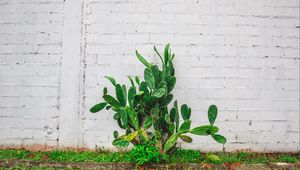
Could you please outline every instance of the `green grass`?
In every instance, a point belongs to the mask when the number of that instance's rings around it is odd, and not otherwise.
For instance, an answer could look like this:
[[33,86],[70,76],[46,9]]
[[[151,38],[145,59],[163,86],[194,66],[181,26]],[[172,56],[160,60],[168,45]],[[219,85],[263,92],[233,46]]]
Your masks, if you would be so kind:
[[300,162],[300,153],[296,154],[286,153],[278,153],[274,154],[270,153],[258,153],[240,152],[236,152],[234,153],[218,153],[214,154],[217,155],[221,160],[220,164],[221,163],[225,163],[226,162],[233,163],[237,162],[247,164],[256,164],[260,163],[265,164],[273,162],[280,162],[293,163]]
[[129,162],[129,158],[125,152],[107,152],[103,151],[97,152],[91,152],[85,151],[85,152],[63,151],[57,151],[59,150],[45,152],[43,151],[36,152],[32,152],[25,150],[0,150],[0,160],[15,159],[23,160],[40,161],[44,161],[65,162]]
[[[300,162],[300,152],[295,154],[288,153],[276,154],[264,154],[244,152],[225,153],[225,152],[203,154],[198,151],[194,150],[188,150],[178,149],[167,159],[166,163],[210,163],[221,164],[226,162],[231,163],[237,162],[247,164],[267,163],[274,162],[282,162],[293,163]],[[114,162],[118,162],[129,163],[130,159],[129,154],[125,152],[114,152],[102,151],[92,152],[86,151],[82,152],[66,151],[57,151],[59,150],[45,152],[43,151],[35,152],[31,152],[27,150],[21,150],[8,149],[4,150],[0,150],[0,160],[8,160],[12,159],[32,161],[40,161],[63,162]]]
[[182,149],[178,149],[173,152],[172,157],[171,155],[167,161],[167,163],[198,163],[204,161],[205,158],[201,155],[200,151],[194,150]]
[[292,163],[294,163],[299,162],[299,155],[298,157],[298,161],[297,158],[289,155],[283,155],[279,157],[279,160],[283,162]]

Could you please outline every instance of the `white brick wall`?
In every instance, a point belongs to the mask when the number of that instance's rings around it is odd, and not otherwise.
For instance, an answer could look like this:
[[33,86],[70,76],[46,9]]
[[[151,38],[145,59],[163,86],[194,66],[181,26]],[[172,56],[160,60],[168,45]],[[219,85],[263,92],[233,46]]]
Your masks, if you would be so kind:
[[0,144],[6,146],[23,146],[36,144],[35,146],[39,148],[45,148],[45,145],[52,146],[56,146],[59,135],[59,124],[58,120],[59,114],[59,101],[60,71],[60,62],[62,55],[61,49],[62,43],[63,5],[63,1],[37,0],[0,0],[0,99]]
[[[112,148],[112,130],[119,129],[110,112],[105,111],[95,114],[88,113],[89,108],[101,99],[101,89],[105,86],[112,87],[102,76],[112,75],[122,82],[127,82],[127,75],[142,75],[143,67],[133,55],[136,48],[151,61],[159,62],[152,49],[155,43],[161,50],[166,43],[171,43],[172,50],[176,55],[175,61],[176,73],[178,79],[174,98],[191,106],[193,111],[193,126],[207,122],[206,114],[208,106],[213,103],[220,107],[217,122],[222,132],[229,139],[224,148],[228,151],[238,150],[269,151],[299,151],[299,0],[238,0],[234,1],[220,0],[167,0],[163,1],[147,0],[80,0],[76,1],[66,0],[0,0],[0,145],[5,146],[15,145],[51,147],[87,147],[91,149],[98,147]],[[203,151],[220,151],[223,147],[206,137],[194,137],[194,143],[186,145],[182,143],[182,147],[199,149]]]

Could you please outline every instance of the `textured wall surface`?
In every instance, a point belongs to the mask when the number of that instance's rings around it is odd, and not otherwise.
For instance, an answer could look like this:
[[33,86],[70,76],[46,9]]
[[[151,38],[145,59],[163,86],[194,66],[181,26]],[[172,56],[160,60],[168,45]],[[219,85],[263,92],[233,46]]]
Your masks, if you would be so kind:
[[[120,82],[129,84],[126,75],[142,75],[143,67],[133,55],[136,49],[149,60],[156,63],[159,61],[153,50],[154,43],[161,51],[166,43],[170,43],[172,50],[176,55],[175,61],[177,84],[174,93],[180,103],[187,103],[192,109],[192,126],[207,123],[207,109],[210,104],[216,104],[220,110],[217,122],[221,133],[227,137],[228,143],[224,146],[226,151],[241,150],[249,150],[265,152],[276,151],[299,151],[299,145],[299,0],[166,0],[162,1],[148,0],[76,0],[0,0],[0,146],[24,146],[45,149],[53,147],[61,147],[114,148],[111,144],[113,130],[119,129],[110,112],[102,111],[96,114],[91,114],[88,109],[97,102],[101,101],[101,89],[106,86],[112,91],[110,84],[103,75],[112,75]],[[179,143],[182,147],[199,149],[203,151],[221,151],[223,146],[215,143],[211,138],[195,136],[192,144]]]
[[31,145],[35,144],[50,145],[56,145],[58,136],[59,99],[60,73],[60,61],[62,57],[62,37],[63,15],[63,2],[59,1],[7,0],[0,0],[0,145]]

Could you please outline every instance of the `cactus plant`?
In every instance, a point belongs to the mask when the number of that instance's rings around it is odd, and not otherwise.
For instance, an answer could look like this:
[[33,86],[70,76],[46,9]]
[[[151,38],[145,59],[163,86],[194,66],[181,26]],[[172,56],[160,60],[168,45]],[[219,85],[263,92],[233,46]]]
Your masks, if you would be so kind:
[[[93,113],[96,113],[105,108],[114,112],[114,118],[122,129],[125,129],[125,134],[119,136],[116,130],[113,134],[115,138],[112,144],[118,147],[127,147],[131,143],[135,145],[154,141],[161,153],[169,152],[176,147],[176,143],[179,138],[184,142],[191,143],[192,139],[187,133],[203,136],[212,136],[213,139],[219,143],[225,144],[227,139],[223,136],[216,133],[220,130],[214,125],[217,115],[217,108],[215,105],[211,105],[208,110],[208,114],[209,124],[190,129],[191,125],[191,109],[185,103],[179,107],[177,101],[175,101],[171,109],[168,108],[173,99],[172,90],[174,89],[176,81],[175,72],[173,61],[175,56],[173,53],[172,55],[169,44],[165,47],[163,57],[158,51],[154,45],[154,49],[161,61],[161,69],[159,66],[149,62],[140,54],[136,50],[136,55],[139,61],[145,65],[144,75],[144,79],[140,80],[137,76],[134,78],[128,77],[131,85],[128,89],[125,85],[118,84],[114,77],[106,76],[115,88],[115,97],[109,95],[106,86],[103,90],[103,96],[104,102],[98,103],[89,110]],[[180,125],[179,119],[181,114],[183,121]],[[153,126],[153,130],[149,128]]]

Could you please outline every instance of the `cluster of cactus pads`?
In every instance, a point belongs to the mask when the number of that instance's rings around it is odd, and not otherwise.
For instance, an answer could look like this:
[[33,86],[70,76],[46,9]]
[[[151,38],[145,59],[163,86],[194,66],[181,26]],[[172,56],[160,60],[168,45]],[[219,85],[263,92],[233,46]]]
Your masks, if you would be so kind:
[[[154,46],[154,50],[160,58],[162,65],[160,69],[158,65],[150,63],[140,54],[136,50],[136,55],[140,62],[146,66],[144,73],[144,80],[141,80],[137,77],[128,77],[130,81],[131,85],[127,91],[126,85],[118,84],[114,78],[107,76],[106,77],[112,84],[115,88],[116,97],[109,95],[106,86],[103,90],[103,96],[104,102],[97,104],[89,110],[93,113],[98,112],[105,108],[114,112],[114,118],[122,129],[125,129],[125,134],[119,135],[117,131],[112,132],[115,138],[113,145],[117,147],[126,148],[131,142],[133,145],[140,144],[144,144],[148,142],[154,142],[159,149],[161,153],[169,152],[176,147],[176,143],[179,137],[183,142],[192,143],[192,138],[186,134],[189,133],[204,136],[210,135],[213,139],[222,144],[226,144],[226,138],[218,134],[218,127],[214,126],[214,123],[217,116],[217,108],[215,105],[211,105],[208,110],[208,114],[209,124],[190,129],[191,125],[191,109],[185,103],[179,108],[176,100],[173,104],[171,108],[168,107],[174,97],[171,93],[174,88],[176,82],[174,66],[173,67],[174,54],[172,54],[168,44],[165,48],[163,57]],[[181,124],[179,120],[180,114],[183,120]]]

